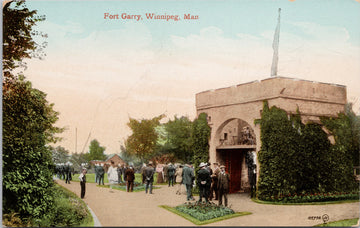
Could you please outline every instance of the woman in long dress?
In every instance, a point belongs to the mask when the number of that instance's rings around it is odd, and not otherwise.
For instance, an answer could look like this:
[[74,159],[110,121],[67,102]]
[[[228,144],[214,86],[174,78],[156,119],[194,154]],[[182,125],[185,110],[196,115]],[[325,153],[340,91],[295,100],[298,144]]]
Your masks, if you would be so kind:
[[114,163],[115,162],[111,161],[111,164],[109,168],[107,173],[108,175],[108,180],[110,184],[117,184],[118,182],[118,175],[117,168]]

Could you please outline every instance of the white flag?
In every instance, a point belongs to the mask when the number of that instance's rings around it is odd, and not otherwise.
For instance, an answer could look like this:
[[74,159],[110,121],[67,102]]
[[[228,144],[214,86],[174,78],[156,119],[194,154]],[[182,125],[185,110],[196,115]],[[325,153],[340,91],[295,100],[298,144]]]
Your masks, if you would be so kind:
[[280,16],[281,8],[279,8],[278,24],[277,25],[274,36],[273,45],[273,51],[274,49],[272,65],[271,70],[271,76],[275,76],[277,75],[278,57],[279,42],[280,28]]

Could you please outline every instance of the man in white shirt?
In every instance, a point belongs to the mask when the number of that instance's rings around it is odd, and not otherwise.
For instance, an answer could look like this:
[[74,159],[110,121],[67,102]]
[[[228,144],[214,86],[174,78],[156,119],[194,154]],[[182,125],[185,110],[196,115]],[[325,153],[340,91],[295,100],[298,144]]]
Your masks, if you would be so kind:
[[81,199],[83,199],[85,195],[85,192],[86,188],[85,190],[86,179],[86,175],[87,171],[85,167],[82,171],[82,172],[79,176],[80,183],[81,189]]

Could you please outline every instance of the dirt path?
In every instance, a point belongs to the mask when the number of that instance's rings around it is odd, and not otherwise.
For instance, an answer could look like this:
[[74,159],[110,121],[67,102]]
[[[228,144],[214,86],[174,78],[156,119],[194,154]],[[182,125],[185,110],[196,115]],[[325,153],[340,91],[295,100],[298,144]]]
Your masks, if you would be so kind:
[[[86,183],[86,194],[84,200],[96,215],[102,226],[195,226],[191,222],[162,208],[157,205],[162,205],[175,206],[185,202],[186,195],[175,195],[177,187],[169,187],[161,184],[160,189],[153,190],[154,194],[150,195],[143,192],[137,192],[129,193],[122,191],[98,187],[93,183]],[[309,206],[305,205],[295,206],[279,206],[258,204],[251,201],[247,194],[231,194],[229,197],[229,203],[234,211],[245,211],[252,212],[252,215],[243,216],[210,224],[204,226],[312,226],[323,222],[315,217],[327,214],[330,222],[344,219],[359,218],[359,203],[352,203],[328,205],[316,205]],[[77,181],[67,185],[62,179],[56,182],[80,196],[80,185]],[[314,219],[309,219],[309,216],[314,216]]]

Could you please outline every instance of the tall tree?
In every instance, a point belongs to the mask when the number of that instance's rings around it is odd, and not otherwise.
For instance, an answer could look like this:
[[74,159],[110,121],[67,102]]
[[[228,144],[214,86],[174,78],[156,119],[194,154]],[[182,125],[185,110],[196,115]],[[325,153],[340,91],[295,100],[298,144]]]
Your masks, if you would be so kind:
[[64,163],[68,161],[69,159],[69,151],[64,148],[65,147],[58,146],[55,148],[50,147],[52,152],[52,156],[54,163]]
[[45,55],[43,50],[47,45],[46,41],[40,44],[34,41],[33,37],[38,36],[46,38],[47,35],[33,29],[37,22],[45,20],[45,16],[38,16],[36,10],[30,10],[26,7],[25,0],[19,0],[15,1],[9,1],[3,5],[3,71],[5,78],[9,78],[14,77],[12,70],[19,67],[25,67],[26,65],[21,61],[25,58],[38,58],[42,59]]
[[132,134],[128,138],[125,143],[126,149],[130,155],[134,155],[138,157],[143,163],[150,158],[153,154],[155,150],[156,144],[157,138],[158,140],[158,135],[155,128],[160,125],[160,121],[165,115],[161,115],[150,119],[142,119],[141,121],[135,120],[137,119],[129,118],[128,125],[132,131]]
[[58,113],[53,110],[53,104],[49,104],[46,99],[46,94],[33,88],[30,82],[20,80],[16,80],[4,84],[3,89],[3,181],[3,209],[5,213],[12,211],[19,212],[21,216],[26,217],[30,215],[35,218],[44,214],[52,203],[52,196],[51,187],[53,183],[52,179],[53,165],[51,150],[45,145],[50,142],[55,142],[59,139],[54,134],[59,133],[63,130],[52,125],[58,120]]
[[179,118],[176,116],[174,116],[174,120],[170,120],[164,124],[166,132],[166,142],[164,146],[166,146],[169,153],[173,153],[176,158],[184,162],[191,160],[193,155],[191,149],[191,142],[192,144],[191,138],[192,122],[188,118],[183,116]]
[[106,148],[99,145],[101,144],[95,139],[91,141],[89,147],[89,153],[87,155],[88,161],[95,160],[103,160],[106,158],[106,154],[105,156],[104,152]]
[[199,165],[202,162],[208,162],[209,158],[209,142],[211,130],[207,122],[207,114],[205,113],[201,113],[198,117],[198,118],[194,120],[192,127],[192,132],[191,136],[192,144],[193,162],[195,167],[195,173],[197,173]]

